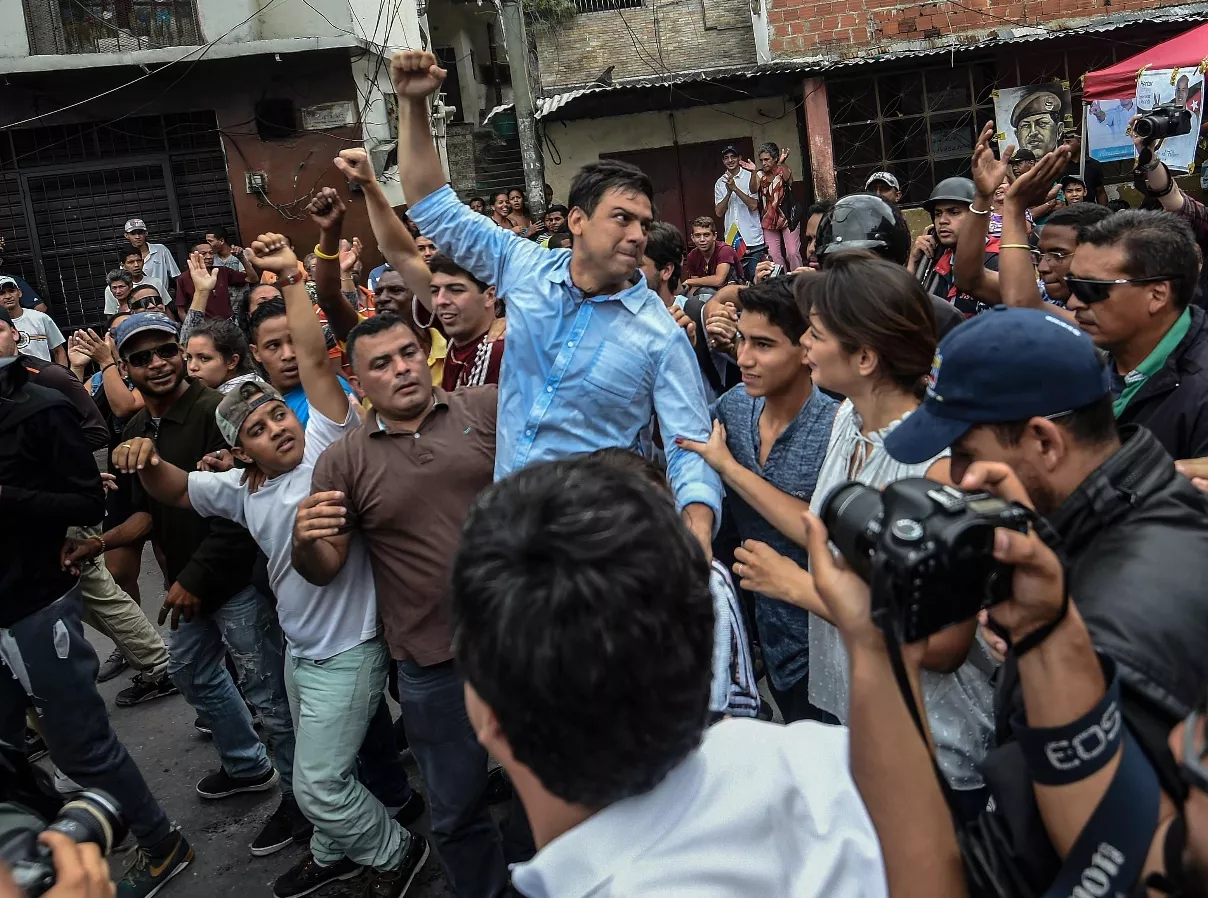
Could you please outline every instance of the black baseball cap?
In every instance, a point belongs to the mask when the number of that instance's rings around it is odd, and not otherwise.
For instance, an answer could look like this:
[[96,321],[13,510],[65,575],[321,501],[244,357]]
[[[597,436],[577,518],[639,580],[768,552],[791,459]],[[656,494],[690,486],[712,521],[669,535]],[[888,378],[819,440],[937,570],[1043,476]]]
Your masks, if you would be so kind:
[[891,457],[905,464],[919,464],[937,456],[976,425],[1020,421],[1035,417],[1053,417],[1088,406],[1110,392],[1109,374],[1100,362],[1089,336],[1057,316],[1038,309],[1010,308],[1001,305],[954,328],[938,345],[924,403],[886,437],[884,445]]
[[741,157],[740,151],[733,145],[728,145],[722,150],[721,155],[723,156],[731,154]]

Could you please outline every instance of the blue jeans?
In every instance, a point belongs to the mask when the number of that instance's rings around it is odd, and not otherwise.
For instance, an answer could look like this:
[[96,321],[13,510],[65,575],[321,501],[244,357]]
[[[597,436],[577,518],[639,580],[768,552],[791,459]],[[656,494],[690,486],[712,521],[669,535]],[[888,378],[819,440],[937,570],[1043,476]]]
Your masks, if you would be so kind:
[[748,246],[741,262],[745,279],[749,283],[753,283],[755,274],[755,270],[759,262],[769,258],[769,253],[766,243],[752,247]]
[[223,662],[228,648],[247,699],[259,713],[274,754],[284,793],[292,793],[292,776],[295,742],[284,679],[284,639],[272,603],[251,585],[234,596],[210,616],[194,617],[169,635],[169,676],[189,703],[212,725],[213,741],[224,769],[232,777],[253,777],[265,774],[272,768],[266,749],[253,728],[251,716]]
[[488,811],[486,799],[488,753],[479,744],[465,712],[463,683],[451,660],[424,668],[412,661],[397,661],[400,703],[410,746],[428,787],[431,815],[431,835],[451,890],[459,898],[496,898],[507,891],[509,880],[499,832]]
[[27,709],[32,702],[38,712],[51,758],[63,773],[82,786],[108,791],[121,807],[122,816],[141,846],[148,847],[167,837],[170,831],[169,821],[151,793],[145,779],[111,727],[105,703],[97,691],[95,680],[99,666],[95,651],[85,637],[81,620],[83,601],[78,583],[61,598],[0,631],[0,654],[7,669],[0,669],[0,738],[14,746],[23,746]]

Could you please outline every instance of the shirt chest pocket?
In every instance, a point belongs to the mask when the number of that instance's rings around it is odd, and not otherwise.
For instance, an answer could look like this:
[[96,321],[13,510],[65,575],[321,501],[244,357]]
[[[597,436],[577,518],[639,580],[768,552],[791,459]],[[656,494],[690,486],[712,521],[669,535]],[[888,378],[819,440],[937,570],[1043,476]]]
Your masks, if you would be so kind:
[[616,343],[602,342],[597,349],[585,376],[585,381],[590,385],[628,402],[633,400],[645,385],[647,377],[646,361],[643,356],[625,349]]

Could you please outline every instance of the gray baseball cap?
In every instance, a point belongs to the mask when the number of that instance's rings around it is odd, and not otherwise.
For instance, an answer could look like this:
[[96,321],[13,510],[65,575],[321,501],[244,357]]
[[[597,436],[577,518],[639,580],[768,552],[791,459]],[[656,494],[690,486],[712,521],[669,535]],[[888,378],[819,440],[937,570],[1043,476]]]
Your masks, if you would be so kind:
[[220,402],[216,410],[216,421],[220,431],[230,446],[238,446],[240,430],[243,424],[256,409],[269,402],[284,402],[282,395],[273,387],[264,381],[254,378],[243,382],[228,392]]

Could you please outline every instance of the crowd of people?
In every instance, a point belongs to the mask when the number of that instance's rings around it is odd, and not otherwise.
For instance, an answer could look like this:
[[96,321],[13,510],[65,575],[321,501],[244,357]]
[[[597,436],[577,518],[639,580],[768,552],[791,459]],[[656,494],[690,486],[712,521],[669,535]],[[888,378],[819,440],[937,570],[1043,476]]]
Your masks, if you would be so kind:
[[[114,730],[96,684],[134,671],[115,701],[125,707],[181,694],[212,741],[217,767],[195,785],[200,800],[279,789],[278,808],[248,843],[255,857],[304,841],[310,850],[272,886],[284,898],[356,878],[367,896],[404,896],[433,853],[458,898],[615,894],[931,896],[1142,893],[1208,895],[1208,595],[1208,341],[1201,265],[1208,215],[1139,139],[1136,184],[1151,209],[1111,209],[1087,182],[1077,134],[1046,155],[994,145],[986,124],[964,177],[941,180],[924,205],[934,224],[912,238],[894,173],[874,172],[864,192],[804,207],[794,199],[787,152],[765,143],[752,161],[726,146],[713,196],[716,216],[692,220],[690,235],[657,218],[652,181],[625,162],[591,162],[576,175],[565,204],[530,210],[521,189],[463,202],[446,183],[427,118],[444,73],[430,53],[409,50],[393,57],[405,215],[392,208],[363,149],[342,150],[334,165],[361,193],[382,265],[363,275],[361,237],[344,233],[345,201],[333,187],[317,191],[306,209],[320,236],[309,254],[273,231],[239,245],[219,226],[191,247],[184,271],[137,217],[123,228],[130,246],[104,284],[107,326],[63,335],[30,284],[0,273],[0,507],[3,511],[0,739],[49,756],[63,789],[101,788],[117,801],[137,846],[116,894],[150,898],[195,859],[186,833],[173,826]],[[965,494],[988,493],[1027,511],[1027,532],[999,528],[979,552],[1001,564],[996,604],[969,595],[957,622],[903,645],[883,579],[870,586],[828,540],[829,498],[851,481],[879,490],[925,477],[938,508]],[[137,574],[148,542],[164,575],[163,605],[143,610]],[[923,525],[901,519],[875,532],[914,546]],[[114,641],[113,655],[98,660],[83,623]],[[415,756],[427,799],[409,785],[402,750]],[[87,862],[51,839],[63,871]]]

